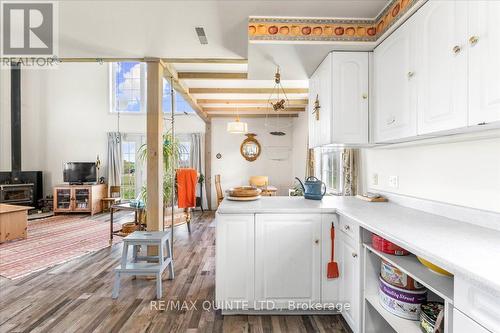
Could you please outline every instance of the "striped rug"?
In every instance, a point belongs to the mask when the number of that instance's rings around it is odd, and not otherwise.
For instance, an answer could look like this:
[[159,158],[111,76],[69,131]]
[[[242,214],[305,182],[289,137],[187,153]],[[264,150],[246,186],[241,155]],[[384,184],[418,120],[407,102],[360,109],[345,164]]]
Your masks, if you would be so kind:
[[[85,215],[60,215],[28,222],[27,239],[0,244],[0,275],[9,279],[16,279],[27,275],[33,272],[45,269],[68,261],[86,254],[94,252],[109,246],[109,213],[92,217]],[[121,237],[114,237],[113,243],[121,242]],[[115,229],[119,229],[119,224],[115,223]]]

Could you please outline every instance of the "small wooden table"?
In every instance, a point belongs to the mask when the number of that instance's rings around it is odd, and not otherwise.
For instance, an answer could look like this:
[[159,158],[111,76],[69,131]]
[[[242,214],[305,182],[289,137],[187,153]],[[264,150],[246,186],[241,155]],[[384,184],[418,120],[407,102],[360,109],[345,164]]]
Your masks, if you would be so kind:
[[[120,210],[131,211],[135,211],[134,222],[136,225],[140,226],[141,222],[140,221],[142,214],[145,210],[145,207],[140,207],[142,208],[132,206],[128,203],[120,203],[110,206],[110,238],[109,243],[112,244],[113,236],[115,235],[121,237],[128,236],[122,233],[122,229],[118,230],[113,230],[114,216],[114,212]],[[139,230],[142,230],[142,227],[140,227]]]
[[0,204],[0,243],[17,239],[27,239],[27,211],[34,208],[32,207],[23,206],[4,204]]

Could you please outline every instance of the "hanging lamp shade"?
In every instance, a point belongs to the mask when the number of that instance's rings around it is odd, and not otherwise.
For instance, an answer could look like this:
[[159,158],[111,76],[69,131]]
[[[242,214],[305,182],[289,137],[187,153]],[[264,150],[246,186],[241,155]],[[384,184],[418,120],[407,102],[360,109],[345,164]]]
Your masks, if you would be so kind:
[[248,127],[247,123],[243,122],[240,122],[239,118],[235,118],[237,119],[233,122],[229,122],[227,125],[227,130],[229,133],[238,134],[244,134],[248,132]]

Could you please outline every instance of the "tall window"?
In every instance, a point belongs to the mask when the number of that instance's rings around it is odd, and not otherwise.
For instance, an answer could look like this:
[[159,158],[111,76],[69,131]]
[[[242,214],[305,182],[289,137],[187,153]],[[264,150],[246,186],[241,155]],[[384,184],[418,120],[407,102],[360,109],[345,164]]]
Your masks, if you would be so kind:
[[[145,113],[147,104],[147,64],[138,62],[117,62],[111,64],[111,112]],[[176,114],[193,114],[194,111],[181,94],[177,93],[175,96]],[[170,113],[171,109],[170,86],[168,81],[163,78],[163,99],[162,101],[163,111]]]
[[123,171],[121,183],[121,195],[123,199],[135,199],[137,195],[136,194],[136,148],[136,142],[130,141],[122,141],[123,167]]
[[340,149],[322,148],[320,151],[321,179],[326,185],[328,192],[334,194],[342,194],[342,150]]
[[180,168],[187,168],[191,167],[190,162],[191,141],[184,141],[180,140],[179,143],[179,159],[178,163]]

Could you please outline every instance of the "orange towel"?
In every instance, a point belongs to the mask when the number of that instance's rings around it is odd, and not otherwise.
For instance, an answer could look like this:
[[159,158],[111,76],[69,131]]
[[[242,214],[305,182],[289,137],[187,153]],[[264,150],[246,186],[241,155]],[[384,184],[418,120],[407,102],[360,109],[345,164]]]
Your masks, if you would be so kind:
[[182,169],[177,169],[177,183],[178,205],[179,208],[188,208],[196,206],[196,195],[197,175],[197,171],[194,169],[184,168]]

